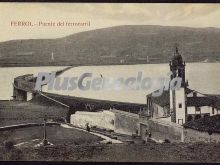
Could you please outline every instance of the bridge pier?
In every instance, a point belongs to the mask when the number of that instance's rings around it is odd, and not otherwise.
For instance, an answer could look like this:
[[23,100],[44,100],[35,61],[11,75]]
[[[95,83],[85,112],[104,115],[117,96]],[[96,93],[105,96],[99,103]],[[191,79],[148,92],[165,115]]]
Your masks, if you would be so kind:
[[17,77],[14,79],[13,88],[13,100],[20,101],[28,101],[32,99],[33,97],[34,87],[35,83],[33,81],[33,75],[27,74],[29,75],[24,75]]
[[14,86],[13,95],[13,100],[18,101],[28,101],[32,99],[33,97],[33,93],[25,91],[18,89],[17,90]]

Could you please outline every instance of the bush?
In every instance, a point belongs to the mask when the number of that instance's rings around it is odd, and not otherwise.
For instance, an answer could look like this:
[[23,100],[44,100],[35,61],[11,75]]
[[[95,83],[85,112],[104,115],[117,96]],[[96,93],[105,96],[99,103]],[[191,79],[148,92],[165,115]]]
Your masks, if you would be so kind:
[[165,139],[164,142],[165,143],[171,143],[169,139]]
[[3,158],[3,160],[10,161],[18,160],[22,160],[23,158],[23,154],[21,150],[16,148],[14,148],[10,150],[5,152],[2,156]]
[[52,120],[54,121],[53,122],[63,123],[67,122],[65,120],[67,119],[64,118],[57,118]]

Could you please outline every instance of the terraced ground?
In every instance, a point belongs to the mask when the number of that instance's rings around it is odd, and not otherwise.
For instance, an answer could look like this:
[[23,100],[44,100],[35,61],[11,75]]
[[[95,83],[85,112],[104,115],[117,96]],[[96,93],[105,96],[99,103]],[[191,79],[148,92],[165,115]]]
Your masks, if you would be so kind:
[[[43,123],[45,115],[47,115],[48,121],[60,121],[65,120],[68,109],[52,105],[50,106],[41,105],[30,102],[4,101],[0,101],[0,127],[19,124],[32,123]],[[35,149],[39,150],[34,146],[42,142],[44,132],[44,128],[41,126],[35,126],[33,127],[21,128],[6,130],[0,130],[0,160],[21,160],[28,156],[33,156],[32,151],[28,151],[25,149]],[[103,139],[99,137],[89,133],[79,130],[61,127],[60,125],[51,125],[47,127],[47,140],[55,146],[67,146],[86,145],[95,144]],[[36,160],[40,159],[36,154]],[[24,159],[29,160],[29,157]]]
[[59,120],[66,118],[66,115],[68,111],[68,109],[60,107],[54,106],[45,106],[29,102],[9,101],[0,101],[0,127],[3,126],[19,124],[30,123],[42,123],[45,116],[46,114],[48,118],[48,119]]
[[[47,137],[48,141],[55,145],[72,145],[87,144],[91,144],[101,140],[103,139],[96,136],[86,132],[77,130],[75,129],[65,128],[55,125],[57,126],[47,126]],[[32,144],[33,141],[42,141],[43,137],[43,131],[44,131],[43,127],[40,126],[38,127],[21,128],[7,131],[1,131],[0,138],[0,146],[4,146],[4,142],[7,141],[12,141],[15,145],[17,144],[26,142]]]
[[145,144],[96,144],[74,145],[76,144],[68,145],[58,145],[46,147],[35,147],[15,148],[8,150],[4,148],[0,148],[0,160],[29,160],[64,161],[96,161],[107,162],[111,161],[116,162],[198,162],[202,163],[209,162],[220,162],[220,144],[208,143],[202,143],[186,144],[182,143],[176,144],[162,144],[149,143]]
[[[220,143],[175,143],[159,144],[151,142],[144,144],[139,143],[129,144],[125,143],[121,144],[98,144],[103,139],[89,133],[73,129],[65,128],[58,126],[48,126],[47,129],[48,141],[55,145],[44,147],[35,147],[35,145],[42,141],[43,135],[43,127],[20,128],[15,130],[5,131],[0,131],[0,160],[32,160],[39,161],[37,160],[60,161],[104,161],[127,162],[203,162],[201,163],[210,162],[216,162],[220,163]],[[59,119],[65,116],[68,110],[60,107],[50,106],[44,106],[28,102],[8,102],[0,101],[0,126],[30,122],[42,123],[43,121],[44,115],[50,116],[50,118]],[[7,146],[5,142],[11,142],[13,146]]]

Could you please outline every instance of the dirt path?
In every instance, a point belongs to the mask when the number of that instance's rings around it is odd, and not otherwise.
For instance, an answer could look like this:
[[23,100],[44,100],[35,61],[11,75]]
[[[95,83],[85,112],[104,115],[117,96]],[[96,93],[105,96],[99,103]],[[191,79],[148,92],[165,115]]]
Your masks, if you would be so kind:
[[[102,143],[108,143],[109,142],[114,144],[118,144],[123,143],[119,140],[113,139],[98,133],[93,132],[89,132],[91,134],[95,135],[104,139],[106,139],[101,142]],[[89,131],[86,131],[86,130],[74,127],[72,127],[66,124],[61,124],[61,127],[67,128],[80,130],[81,131],[87,132]]]

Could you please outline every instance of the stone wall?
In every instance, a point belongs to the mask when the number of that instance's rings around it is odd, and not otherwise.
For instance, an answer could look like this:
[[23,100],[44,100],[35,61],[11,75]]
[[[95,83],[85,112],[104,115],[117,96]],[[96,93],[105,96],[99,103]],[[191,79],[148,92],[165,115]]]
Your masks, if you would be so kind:
[[135,133],[138,128],[139,115],[122,111],[114,110],[109,110],[111,111],[105,110],[101,112],[95,112],[77,111],[75,114],[71,115],[70,123],[78,127],[85,128],[87,122],[91,126],[97,126],[97,127],[109,129],[114,130],[114,132],[122,134],[131,135]]
[[71,115],[70,122],[72,124],[75,126],[83,128],[85,128],[87,123],[89,123],[90,126],[96,126],[102,128],[110,129],[114,130],[114,123],[115,117],[114,113],[113,113],[109,111],[105,111],[105,110],[101,112],[95,112],[77,111],[75,114]]
[[156,141],[159,142],[164,142],[165,139],[169,140],[171,142],[184,142],[188,143],[193,142],[212,142],[219,143],[220,141],[220,133],[212,133],[210,136],[209,133],[204,131],[204,132],[188,128],[182,128],[184,127],[178,124],[165,121],[161,120],[151,119],[148,120],[147,120],[140,122],[140,135],[143,140],[145,140],[146,135],[145,134],[146,130],[151,133],[151,138]]
[[[155,120],[150,119],[147,123],[148,125],[147,129],[149,130],[147,131],[151,133],[151,138],[156,141],[158,142],[162,142],[166,139],[167,139],[171,142],[182,142],[184,141],[183,128],[182,126],[175,123],[173,123],[161,120]],[[142,134],[141,136],[144,141],[144,137]]]
[[19,101],[27,101],[27,92],[19,89],[16,89],[15,86],[13,92],[14,100]]
[[184,129],[184,142],[202,142],[200,141],[207,142],[220,142],[220,133],[213,133],[210,135],[209,136],[208,132],[204,132],[200,131],[187,128],[188,129]]
[[115,132],[117,133],[130,135],[135,134],[138,129],[139,121],[139,115],[127,112],[120,111],[116,110],[113,110],[111,111],[115,113]]

